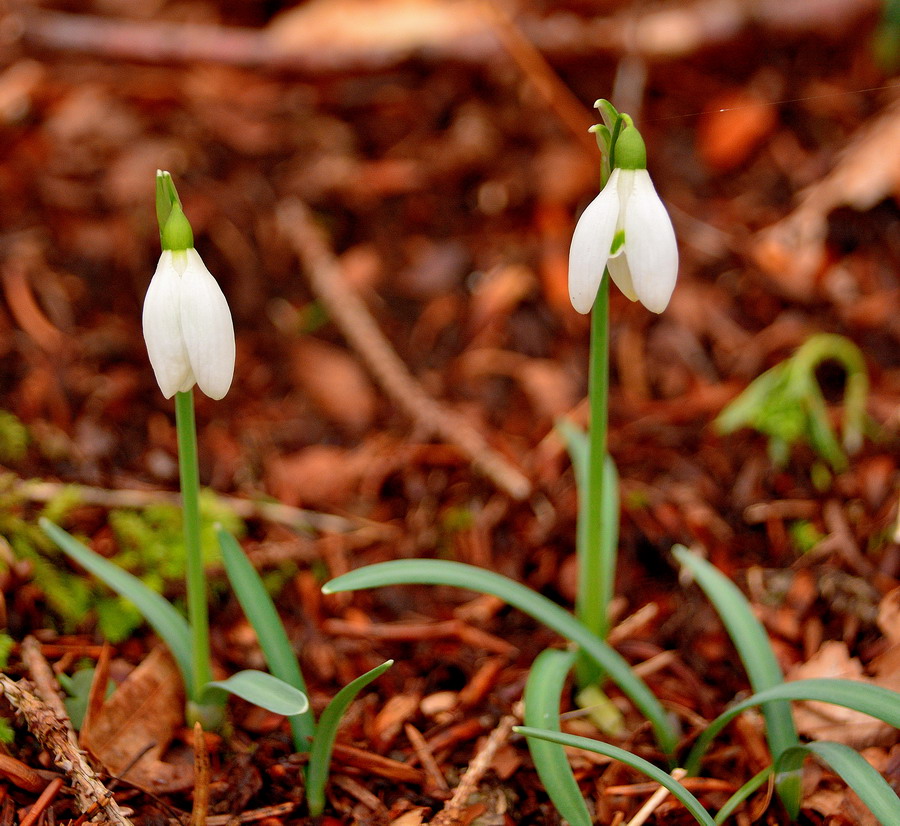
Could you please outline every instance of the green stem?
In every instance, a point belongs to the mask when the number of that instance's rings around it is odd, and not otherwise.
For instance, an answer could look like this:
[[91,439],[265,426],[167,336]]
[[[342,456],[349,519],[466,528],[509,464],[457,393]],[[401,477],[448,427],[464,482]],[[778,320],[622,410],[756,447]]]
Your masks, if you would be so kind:
[[186,688],[190,701],[199,702],[204,686],[213,679],[211,672],[207,596],[200,535],[201,526],[199,504],[199,469],[193,395],[192,391],[178,392],[175,396],[176,420],[186,559],[186,580],[188,617],[191,630],[193,669],[193,685]]
[[[604,468],[606,458],[609,370],[609,275],[604,274],[592,312],[589,376],[590,421],[586,507],[583,512],[586,520],[585,539],[579,548],[578,592],[576,602],[576,616],[601,639],[605,638],[608,627],[608,606],[613,594],[615,559],[610,555],[603,534]],[[583,659],[579,666],[579,682],[584,684],[597,676],[595,666],[588,667]]]

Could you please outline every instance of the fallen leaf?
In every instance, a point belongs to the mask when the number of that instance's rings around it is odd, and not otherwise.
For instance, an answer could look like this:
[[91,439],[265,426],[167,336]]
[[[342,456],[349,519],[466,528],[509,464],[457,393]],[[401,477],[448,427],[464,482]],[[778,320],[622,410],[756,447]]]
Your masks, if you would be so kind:
[[[896,736],[896,729],[882,721],[851,709],[832,704],[815,701],[797,703],[795,710],[795,720],[800,734],[813,740],[826,740],[839,742],[858,749],[873,745],[893,742]],[[838,641],[826,641],[822,646],[808,661],[793,668],[787,675],[788,680],[823,678],[848,680],[872,684],[876,682],[864,675],[862,664],[858,659],[850,657],[846,644]]]
[[376,398],[374,389],[363,368],[346,350],[316,339],[306,337],[296,342],[293,347],[291,360],[293,376],[322,414],[345,430],[354,435],[364,432],[371,426],[375,414]]
[[429,810],[425,807],[418,807],[407,811],[391,822],[390,826],[421,826],[425,817]]
[[885,594],[879,605],[877,623],[880,629],[887,639],[894,645],[900,644],[900,586]]
[[373,737],[382,748],[387,748],[397,736],[405,723],[418,711],[423,697],[417,693],[403,693],[391,697],[386,702],[375,718],[373,725]]
[[352,452],[336,446],[322,445],[312,445],[297,453],[271,458],[266,464],[267,487],[280,502],[293,506],[320,507],[324,506],[334,508],[347,504],[359,486],[365,470]]
[[804,190],[796,209],[782,220],[759,233],[753,243],[752,254],[757,263],[789,297],[804,300],[812,298],[814,280],[826,261],[827,216],[837,207],[848,206],[859,211],[869,210],[884,199],[900,190],[900,154],[894,150],[900,141],[900,98],[887,107],[882,114],[863,125],[851,139],[832,171],[820,181]]
[[173,659],[166,649],[158,647],[130,673],[91,721],[91,725],[82,744],[112,776],[124,776],[128,783],[155,794],[169,793],[190,788],[193,784],[193,769],[190,763],[177,765],[160,760],[172,739],[175,729],[183,723],[184,700],[180,675]]

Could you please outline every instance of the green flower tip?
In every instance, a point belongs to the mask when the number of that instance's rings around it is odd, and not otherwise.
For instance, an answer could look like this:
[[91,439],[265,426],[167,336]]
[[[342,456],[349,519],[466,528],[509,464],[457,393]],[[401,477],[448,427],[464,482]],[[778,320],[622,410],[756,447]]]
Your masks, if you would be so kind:
[[176,251],[194,248],[193,235],[190,225],[183,212],[182,205],[171,175],[168,171],[158,169],[156,175],[156,210],[160,234],[162,250]]
[[183,211],[180,203],[176,202],[171,205],[170,213],[161,231],[161,244],[163,250],[178,251],[194,248],[194,240],[191,226]]
[[156,209],[159,229],[161,234],[169,217],[174,203],[181,203],[169,172],[161,170],[157,170],[156,177]]
[[646,169],[646,148],[640,132],[633,125],[628,124],[621,131],[615,143],[615,164],[617,168],[633,170]]

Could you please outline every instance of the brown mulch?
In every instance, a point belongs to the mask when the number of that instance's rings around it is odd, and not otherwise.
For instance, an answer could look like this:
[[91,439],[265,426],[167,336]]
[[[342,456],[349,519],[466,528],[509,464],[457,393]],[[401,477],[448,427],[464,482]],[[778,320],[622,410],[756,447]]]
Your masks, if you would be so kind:
[[[33,520],[64,483],[93,490],[65,523],[106,554],[116,551],[109,509],[158,502],[177,487],[173,410],[154,384],[140,332],[140,307],[159,250],[152,195],[156,168],[172,171],[204,260],[223,286],[236,321],[236,384],[222,403],[197,396],[202,482],[241,504],[251,559],[283,580],[278,602],[318,712],[343,685],[388,658],[397,663],[353,704],[337,741],[324,823],[558,824],[522,741],[509,735],[531,661],[560,638],[492,599],[451,589],[407,586],[325,597],[319,585],[346,570],[391,558],[440,557],[472,563],[514,578],[569,607],[573,603],[576,499],[571,466],[552,424],[558,417],[586,420],[587,321],[570,309],[565,261],[575,218],[596,191],[600,156],[584,138],[594,99],[614,95],[642,128],[656,186],[670,208],[682,251],[678,285],[669,310],[657,317],[612,291],[610,441],[623,489],[615,644],[682,724],[685,743],[749,685],[726,635],[699,590],[680,580],[669,550],[677,542],[696,548],[742,586],[766,626],[785,671],[898,682],[896,605],[900,554],[896,540],[900,387],[899,85],[873,48],[880,4],[859,0],[736,4],[725,17],[714,3],[629,4],[411,0],[216,3],[212,1],[94,2],[0,3],[0,388],[3,406],[29,428],[28,450],[4,462],[5,486],[20,486],[15,514]],[[772,467],[759,434],[717,435],[712,420],[755,377],[822,330],[846,335],[862,349],[870,372],[869,429],[863,449],[823,488],[812,483],[813,453],[800,446],[784,469]],[[235,702],[227,730],[206,736],[210,823],[306,824],[299,758],[282,719]],[[58,673],[100,658],[103,642],[93,614],[65,629],[15,549],[1,541],[5,626],[17,643],[7,676],[37,681],[24,654],[28,635]],[[0,825],[78,820],[84,793],[18,722],[15,741],[0,756]],[[152,756],[170,784],[153,790],[99,760],[92,766],[133,822],[153,826],[191,812],[194,733],[175,722],[171,747]],[[769,761],[759,720],[749,714],[727,729],[690,787],[712,811]],[[655,790],[633,771],[590,755],[572,754],[577,777],[600,823],[623,823]],[[263,664],[251,630],[217,572],[212,618],[215,665],[224,673]],[[849,741],[900,788],[900,751],[895,731],[860,731],[856,720],[803,717],[802,734]],[[808,766],[801,824],[868,823],[857,802],[829,772]],[[142,679],[178,683],[143,630],[110,650],[110,676],[118,681],[154,656]],[[623,702],[627,731],[613,742],[658,760],[647,725]],[[789,822],[764,788],[733,822]],[[838,421],[843,373],[826,365],[819,376]],[[680,806],[664,800],[648,823],[692,823]],[[566,730],[601,736],[576,714]],[[473,794],[454,798],[467,767]],[[798,529],[820,537],[804,554]]]

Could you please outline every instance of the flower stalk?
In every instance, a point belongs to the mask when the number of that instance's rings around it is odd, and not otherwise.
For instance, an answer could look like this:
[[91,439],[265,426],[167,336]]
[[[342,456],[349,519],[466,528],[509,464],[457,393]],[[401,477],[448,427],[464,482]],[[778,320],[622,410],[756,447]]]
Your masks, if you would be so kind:
[[[640,300],[650,311],[661,312],[667,305],[675,284],[678,262],[677,247],[671,223],[646,171],[646,151],[642,137],[628,115],[619,114],[606,100],[596,103],[604,122],[593,127],[603,158],[601,191],[580,218],[573,235],[569,267],[569,288],[573,306],[579,313],[592,313],[589,374],[590,420],[588,438],[588,464],[583,515],[586,524],[578,548],[578,589],[575,615],[602,640],[608,633],[608,610],[614,591],[618,529],[618,496],[615,469],[607,453],[609,373],[609,281],[610,277],[630,300]],[[600,676],[598,667],[581,656],[576,663],[579,684],[583,687],[595,682]]]
[[199,699],[203,688],[212,678],[210,663],[210,651],[206,585],[201,548],[201,525],[199,503],[199,469],[193,394],[192,390],[175,393],[176,426],[186,559],[185,566],[188,619],[191,630],[193,673],[194,685],[189,693]]
[[205,686],[212,681],[206,581],[203,563],[199,498],[199,466],[193,392],[194,383],[211,398],[220,399],[226,394],[232,381],[234,366],[234,334],[230,311],[223,293],[194,248],[193,232],[169,173],[160,171],[157,175],[156,206],[162,250],[160,261],[145,298],[143,317],[144,335],[153,369],[163,394],[168,398],[174,395],[185,548],[186,594],[191,641],[192,683],[187,689],[190,700],[188,707],[189,722],[198,720],[207,728],[221,722],[224,694],[215,701],[202,700]]
[[582,621],[601,638],[605,638],[607,629],[606,609],[614,587],[608,580],[609,566],[602,558],[602,505],[604,494],[604,467],[607,451],[609,372],[609,282],[605,277],[600,285],[591,318],[589,369],[589,395],[590,403],[587,500],[585,540],[578,580],[579,589],[576,613]]
[[189,621],[160,594],[147,586],[136,576],[119,568],[49,520],[41,519],[41,527],[67,555],[123,597],[131,601],[168,646],[181,673],[187,697],[187,723],[199,722],[206,729],[218,727],[223,721],[226,694],[233,694],[275,713],[293,717],[306,715],[310,707],[301,678],[296,686],[270,674],[248,668],[222,680],[212,680],[205,578],[202,558],[197,439],[192,388],[196,382],[209,397],[222,398],[230,387],[234,368],[234,334],[226,299],[193,247],[193,234],[169,174],[159,171],[156,183],[156,207],[163,253],[145,299],[142,327],[155,375],[166,398],[175,396],[176,420],[186,558],[185,563]]

